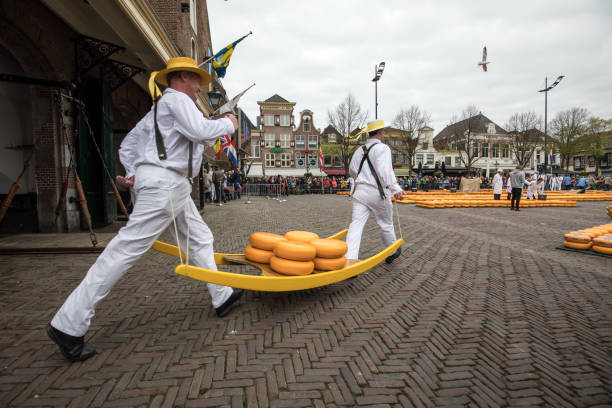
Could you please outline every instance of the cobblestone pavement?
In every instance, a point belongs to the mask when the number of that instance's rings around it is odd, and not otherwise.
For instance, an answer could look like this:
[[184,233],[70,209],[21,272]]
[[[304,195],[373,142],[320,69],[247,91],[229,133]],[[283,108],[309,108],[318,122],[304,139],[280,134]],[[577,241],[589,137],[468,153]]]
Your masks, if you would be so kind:
[[[229,406],[233,407],[372,406],[428,407],[449,405],[486,406],[604,406],[612,403],[612,259],[558,250],[564,232],[609,222],[604,210],[606,203],[580,203],[578,208],[526,208],[518,214],[503,208],[459,208],[430,210],[407,205],[398,206],[405,243],[402,256],[392,265],[382,264],[353,279],[322,288],[292,293],[247,292],[229,316],[217,319],[204,284],[173,274],[175,259],[150,250],[100,304],[87,338],[99,354],[84,363],[67,363],[43,331],[46,324],[95,259],[96,254],[0,256],[0,405],[20,407],[31,406],[108,407],[140,406],[169,407]],[[256,197],[251,205],[239,200],[221,207],[207,206],[204,214],[216,237],[217,250],[241,253],[251,232],[258,230],[280,233],[293,229],[307,229],[326,236],[347,226],[350,212],[348,198],[339,196],[291,196],[285,203]],[[365,228],[361,256],[382,250],[377,224],[370,220]]]

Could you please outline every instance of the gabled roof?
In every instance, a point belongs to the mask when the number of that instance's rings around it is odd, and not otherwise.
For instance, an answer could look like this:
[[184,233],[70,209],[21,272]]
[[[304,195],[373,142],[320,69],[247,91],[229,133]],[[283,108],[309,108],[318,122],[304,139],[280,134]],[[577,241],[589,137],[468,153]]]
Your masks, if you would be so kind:
[[273,96],[264,101],[265,102],[286,103],[291,103],[282,97],[277,94],[274,94]]
[[506,134],[507,132],[480,112],[478,115],[471,117],[447,126],[433,138],[434,141],[448,138],[454,135],[455,131],[462,132],[467,129],[468,121],[471,121],[471,131],[474,133],[487,133],[489,123],[493,123],[495,126],[495,133],[500,134]]
[[342,136],[340,133],[333,125],[330,124],[320,133],[324,135],[329,134],[335,134],[338,136]]

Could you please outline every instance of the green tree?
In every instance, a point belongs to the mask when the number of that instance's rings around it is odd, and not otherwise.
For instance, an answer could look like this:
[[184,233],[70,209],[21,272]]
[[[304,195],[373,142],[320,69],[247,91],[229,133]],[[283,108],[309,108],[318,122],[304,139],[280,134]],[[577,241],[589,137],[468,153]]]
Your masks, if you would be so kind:
[[595,158],[596,174],[599,174],[600,162],[605,154],[605,148],[612,138],[612,119],[604,119],[595,117],[591,117],[586,125],[585,134],[579,141],[580,149],[584,151],[589,155]]
[[564,111],[559,112],[553,119],[550,124],[551,132],[552,130],[555,145],[561,157],[562,161],[561,165],[568,171],[570,158],[581,149],[580,144],[580,138],[585,132],[587,128],[589,112],[584,108],[575,107]]

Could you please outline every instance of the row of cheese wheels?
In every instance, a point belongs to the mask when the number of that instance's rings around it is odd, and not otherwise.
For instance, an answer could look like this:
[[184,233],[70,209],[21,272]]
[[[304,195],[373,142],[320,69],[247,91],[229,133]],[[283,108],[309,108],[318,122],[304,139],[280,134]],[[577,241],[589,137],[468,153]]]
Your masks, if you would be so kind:
[[564,246],[574,249],[580,249],[584,250],[591,249],[597,252],[612,255],[612,223],[609,223],[581,230],[570,232],[564,235]]
[[340,269],[344,267],[346,263],[345,255],[348,248],[344,241],[329,239],[320,239],[317,234],[306,231],[289,231],[284,236],[266,232],[256,232],[250,235],[250,245],[245,248],[245,257],[249,260],[255,262],[269,264],[273,271],[283,274],[301,276],[311,274],[315,269],[325,271]]
[[612,205],[610,205],[606,208],[607,214],[608,216],[612,217]]

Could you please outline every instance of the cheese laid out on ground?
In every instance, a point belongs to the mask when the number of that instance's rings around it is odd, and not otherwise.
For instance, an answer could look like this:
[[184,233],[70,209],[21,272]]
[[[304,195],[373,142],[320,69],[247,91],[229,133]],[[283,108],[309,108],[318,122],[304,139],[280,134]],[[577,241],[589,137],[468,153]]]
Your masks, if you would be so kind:
[[324,271],[336,270],[344,268],[346,264],[346,258],[347,257],[343,256],[338,258],[322,258],[318,257],[314,258],[315,269],[319,270]]
[[576,242],[564,241],[564,246],[569,248],[576,249],[589,249],[591,248],[592,242],[582,243]]
[[608,234],[606,235],[598,236],[592,240],[594,246],[612,247],[612,234]]
[[335,239],[316,239],[310,243],[316,248],[316,256],[319,258],[338,258],[343,257],[346,253],[348,249],[347,244],[343,241]]
[[610,255],[612,255],[612,247],[608,246],[605,246],[593,245],[591,249],[596,252],[605,254]]
[[275,246],[273,252],[278,257],[290,260],[301,261],[310,261],[315,258],[317,250],[312,244],[304,242],[294,241],[279,241]]
[[272,251],[275,245],[280,241],[285,239],[283,236],[276,234],[265,232],[255,232],[250,235],[250,242],[252,247],[263,250]]
[[262,263],[269,263],[270,259],[273,255],[274,252],[251,247],[253,246],[247,246],[245,249],[244,254],[247,259],[253,262]]
[[270,260],[270,266],[274,271],[282,274],[289,275],[299,276],[311,274],[314,270],[314,263],[311,261],[297,261],[284,259],[273,255]]
[[290,241],[309,242],[311,242],[317,239],[319,239],[319,237],[316,233],[305,231],[290,231],[285,234],[285,238]]

